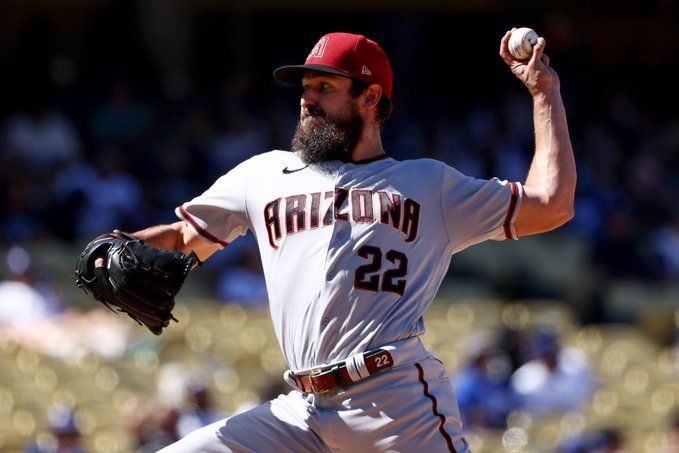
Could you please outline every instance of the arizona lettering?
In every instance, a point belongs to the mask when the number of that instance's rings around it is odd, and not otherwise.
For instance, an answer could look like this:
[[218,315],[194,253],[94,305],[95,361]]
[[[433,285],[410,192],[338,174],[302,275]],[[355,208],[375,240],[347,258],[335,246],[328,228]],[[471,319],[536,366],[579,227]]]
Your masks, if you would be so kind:
[[396,229],[405,236],[405,242],[412,242],[417,238],[420,214],[420,203],[396,193],[363,189],[348,189],[336,187],[334,191],[307,193],[278,198],[266,204],[263,211],[264,219],[270,245],[276,251],[283,234],[287,236],[306,230],[332,225],[334,221],[350,221],[356,223],[371,223],[378,222]]

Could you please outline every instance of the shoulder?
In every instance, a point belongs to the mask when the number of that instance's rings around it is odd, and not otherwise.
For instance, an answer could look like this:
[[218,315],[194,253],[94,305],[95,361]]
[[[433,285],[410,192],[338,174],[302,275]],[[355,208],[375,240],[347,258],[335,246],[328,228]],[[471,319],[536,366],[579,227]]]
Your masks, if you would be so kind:
[[395,161],[395,167],[410,174],[421,175],[426,176],[428,180],[439,183],[442,179],[451,180],[464,179],[465,175],[446,163],[432,158],[419,158],[400,161]]
[[441,168],[446,165],[446,164],[438,160],[430,158],[415,158],[417,159],[397,160],[395,161],[397,165],[400,165],[412,168],[430,169]]
[[295,165],[302,162],[297,153],[283,150],[273,150],[264,153],[258,154],[248,159],[241,164],[249,167],[256,166],[273,166],[277,167],[281,165],[285,166],[288,165]]
[[252,157],[250,160],[254,159],[267,160],[285,160],[291,158],[299,159],[297,153],[285,150],[274,149],[270,151],[258,154]]
[[282,168],[287,165],[295,165],[301,161],[297,154],[289,151],[279,150],[273,150],[267,152],[261,153],[253,156],[243,161],[224,174],[222,177],[234,174],[246,174],[253,170],[259,174],[270,168],[275,169]]
[[437,160],[429,158],[418,158],[416,159],[398,160],[394,159],[390,159],[388,164],[394,169],[400,171],[407,172],[410,174],[422,174],[431,177],[435,175],[440,175],[447,164]]

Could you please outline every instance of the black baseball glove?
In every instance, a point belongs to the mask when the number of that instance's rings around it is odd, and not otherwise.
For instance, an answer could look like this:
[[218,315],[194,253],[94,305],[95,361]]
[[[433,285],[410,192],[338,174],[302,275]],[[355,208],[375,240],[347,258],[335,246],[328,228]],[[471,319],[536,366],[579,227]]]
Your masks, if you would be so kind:
[[92,293],[95,299],[101,302],[113,311],[124,312],[141,325],[145,325],[154,335],[160,335],[163,329],[168,326],[170,320],[178,321],[173,317],[174,298],[181,288],[190,270],[201,263],[193,251],[187,255],[177,251],[170,251],[150,246],[144,242],[118,230],[114,230],[113,234],[106,234],[98,237],[89,243],[78,259],[75,269],[76,284],[87,293]]

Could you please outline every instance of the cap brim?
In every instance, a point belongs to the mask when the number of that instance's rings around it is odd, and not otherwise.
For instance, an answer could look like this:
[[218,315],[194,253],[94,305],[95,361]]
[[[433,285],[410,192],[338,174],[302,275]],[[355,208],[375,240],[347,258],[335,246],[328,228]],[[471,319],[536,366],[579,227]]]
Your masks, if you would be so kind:
[[299,84],[303,77],[305,71],[311,70],[342,76],[353,79],[352,76],[336,69],[322,65],[315,65],[290,65],[277,68],[273,73],[274,78],[282,82],[290,84]]

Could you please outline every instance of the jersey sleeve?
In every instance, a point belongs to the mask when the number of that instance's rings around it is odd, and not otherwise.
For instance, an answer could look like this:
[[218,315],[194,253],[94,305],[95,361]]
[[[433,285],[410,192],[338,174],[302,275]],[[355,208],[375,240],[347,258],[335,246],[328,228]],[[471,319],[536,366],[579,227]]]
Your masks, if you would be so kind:
[[513,225],[520,208],[523,195],[523,186],[517,182],[501,181],[496,178],[488,180],[478,179],[464,175],[455,169],[444,164],[441,192],[441,207],[452,253],[457,253],[472,245],[488,240],[518,239]]
[[250,226],[246,203],[246,194],[248,178],[248,161],[245,161],[221,177],[208,189],[202,194],[190,201],[184,203],[175,210],[176,215],[184,221],[195,235],[207,241],[218,245],[223,248],[238,237],[245,235]]

